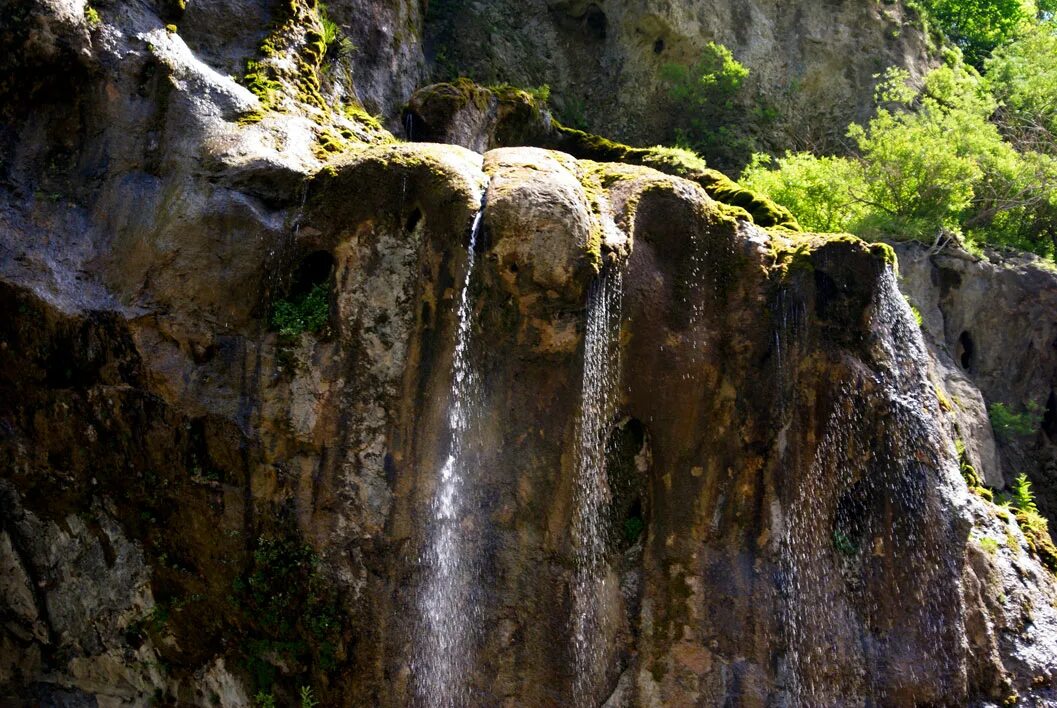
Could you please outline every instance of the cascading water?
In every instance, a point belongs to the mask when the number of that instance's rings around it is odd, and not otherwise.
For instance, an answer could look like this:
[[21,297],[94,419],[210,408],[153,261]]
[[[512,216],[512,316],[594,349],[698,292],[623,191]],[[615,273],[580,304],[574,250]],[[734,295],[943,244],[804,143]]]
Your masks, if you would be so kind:
[[451,435],[450,449],[441,470],[432,503],[428,543],[421,560],[425,576],[419,600],[421,636],[415,638],[416,649],[414,658],[416,694],[421,704],[443,708],[472,705],[469,679],[476,631],[480,623],[478,605],[474,600],[474,592],[479,580],[476,561],[471,551],[464,515],[471,508],[473,455],[467,436],[478,413],[479,382],[470,357],[472,307],[470,294],[474,271],[476,247],[484,206],[473,219],[466,268],[457,311],[457,327],[448,418]]
[[961,612],[950,588],[958,586],[958,572],[946,559],[957,556],[947,548],[957,534],[944,522],[953,515],[942,510],[936,488],[951,481],[934,420],[939,417],[926,374],[926,351],[910,312],[897,289],[891,270],[881,276],[871,325],[876,365],[865,380],[843,382],[835,393],[832,410],[808,474],[800,481],[787,518],[782,563],[786,598],[784,615],[788,646],[786,672],[788,693],[796,705],[832,705],[856,696],[884,704],[905,702],[921,676],[945,676],[957,662],[947,648],[957,646],[951,614]]
[[574,499],[575,513],[573,522],[576,568],[573,580],[573,609],[574,699],[577,706],[591,706],[604,657],[604,640],[608,633],[601,599],[607,596],[606,529],[604,519],[610,496],[605,467],[606,440],[608,425],[613,413],[612,391],[618,376],[619,361],[614,343],[619,328],[622,291],[622,274],[616,269],[604,271],[590,286],[587,307],[582,384],[582,410],[578,427],[578,448]]

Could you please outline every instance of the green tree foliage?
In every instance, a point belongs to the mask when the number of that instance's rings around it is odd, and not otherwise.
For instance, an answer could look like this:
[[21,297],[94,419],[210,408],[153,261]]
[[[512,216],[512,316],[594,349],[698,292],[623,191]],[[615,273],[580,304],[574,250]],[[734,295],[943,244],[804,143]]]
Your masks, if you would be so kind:
[[1020,145],[1055,154],[1057,150],[1057,63],[1057,28],[1051,21],[1039,25],[1019,40],[998,50],[987,60],[985,80],[988,88],[1002,104],[1003,121],[1012,139]]
[[920,85],[911,85],[907,73],[890,69],[879,84],[877,113],[866,125],[850,125],[851,156],[816,156],[809,153],[789,154],[773,162],[757,157],[741,177],[744,184],[791,208],[806,229],[824,231],[847,230],[865,237],[912,238],[932,242],[944,235],[963,234],[972,242],[1009,246],[1052,256],[1057,239],[1057,152],[1052,122],[1056,104],[1050,102],[1057,91],[1057,41],[1050,23],[1003,48],[988,62],[988,74],[983,76],[954,56],[949,64],[931,71]]
[[927,12],[940,28],[964,53],[967,60],[979,68],[991,51],[1015,38],[1030,28],[1041,12],[1052,11],[1052,0],[1044,0],[1041,7],[1032,0],[928,0],[926,6]]
[[1030,435],[1038,431],[1042,421],[1043,415],[1042,408],[1036,403],[1029,401],[1025,412],[1017,413],[1001,402],[994,403],[988,407],[989,417],[995,433],[1003,440],[1009,440]]
[[858,196],[865,192],[864,174],[856,161],[838,157],[823,156],[817,157],[809,153],[791,153],[776,159],[757,153],[741,178],[748,179],[752,189],[763,193],[791,210],[805,228],[815,231],[838,232],[854,230],[864,219],[868,210]]
[[690,66],[679,64],[665,64],[661,70],[661,77],[679,113],[674,120],[676,127],[676,142],[701,154],[720,167],[743,166],[752,153],[754,141],[745,128],[744,109],[738,106],[736,100],[750,71],[735,59],[728,48],[710,41],[698,60]]

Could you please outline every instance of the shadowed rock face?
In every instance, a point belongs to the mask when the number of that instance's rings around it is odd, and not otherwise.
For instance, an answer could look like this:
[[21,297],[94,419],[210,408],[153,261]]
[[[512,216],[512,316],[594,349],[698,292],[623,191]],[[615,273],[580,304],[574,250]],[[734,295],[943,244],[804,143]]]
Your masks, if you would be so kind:
[[[597,600],[605,622],[591,702],[609,706],[954,703],[1021,695],[1050,699],[1057,647],[1052,577],[1029,555],[1018,525],[967,491],[931,385],[921,340],[894,286],[889,250],[852,239],[762,230],[691,182],[638,166],[596,162],[537,148],[496,149],[480,155],[455,146],[355,142],[325,165],[318,154],[319,116],[296,104],[241,126],[237,117],[259,109],[257,97],[195,58],[149,5],[130,6],[90,31],[81,14],[47,6],[28,15],[65,29],[43,34],[84,59],[74,114],[62,113],[64,96],[21,84],[3,89],[33,98],[3,136],[14,146],[0,172],[0,695],[13,701],[241,706],[270,685],[280,704],[295,703],[304,685],[325,705],[411,705],[426,520],[451,439],[448,424],[454,343],[471,223],[484,202],[471,289],[471,360],[482,394],[468,439],[474,461],[462,552],[474,556],[479,619],[465,683],[482,705],[563,705],[573,693],[571,626],[578,435],[587,297],[601,270],[622,274],[622,315],[612,343],[621,360],[607,433],[606,590]],[[283,330],[275,307],[320,290],[326,295],[319,326]],[[51,168],[37,158],[63,147],[64,161]]]
[[[665,65],[693,65],[711,40],[729,47],[737,59],[751,70],[746,93],[759,95],[782,116],[777,122],[761,121],[754,132],[779,146],[803,145],[839,147],[848,122],[867,118],[873,109],[872,92],[876,74],[896,65],[917,74],[929,64],[926,39],[920,29],[920,17],[899,3],[826,2],[789,4],[772,1],[708,0],[704,2],[674,2],[658,0],[565,0],[495,1],[485,5],[452,0],[430,5],[425,35],[427,55],[433,58],[433,78],[440,81],[466,75],[486,85],[505,82],[521,87],[549,85],[553,104],[568,123],[583,123],[606,135],[638,146],[669,142],[682,117],[669,98],[662,76]],[[750,108],[745,108],[744,121],[753,122]]]

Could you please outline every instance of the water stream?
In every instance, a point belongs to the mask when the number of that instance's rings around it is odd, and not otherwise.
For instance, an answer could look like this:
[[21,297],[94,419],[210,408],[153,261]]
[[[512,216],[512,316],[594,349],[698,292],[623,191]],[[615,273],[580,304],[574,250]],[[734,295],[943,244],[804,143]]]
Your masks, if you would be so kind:
[[474,456],[468,439],[474,420],[479,414],[479,380],[470,358],[473,311],[470,294],[475,268],[475,254],[483,209],[474,218],[467,255],[467,261],[457,309],[457,326],[448,417],[451,439],[450,448],[441,470],[432,502],[427,545],[421,560],[425,577],[419,600],[422,636],[415,638],[416,694],[423,705],[451,708],[473,705],[469,679],[476,634],[480,627],[479,606],[474,597],[480,578],[465,522],[465,515],[471,508]]
[[[935,490],[944,484],[945,464],[934,419],[938,418],[927,377],[927,354],[911,315],[890,271],[882,275],[874,304],[871,351],[864,379],[844,381],[835,388],[830,415],[808,471],[797,483],[797,492],[789,508],[782,561],[785,601],[784,621],[788,645],[785,669],[787,690],[796,705],[834,705],[853,695],[883,704],[899,703],[899,691],[917,684],[922,676],[944,678],[957,661],[945,648],[956,645],[951,614],[960,612],[955,594],[941,590],[958,586],[957,570],[946,560],[956,556],[946,545],[955,539]],[[934,648],[927,657],[920,654],[922,647]]]
[[622,289],[622,274],[616,269],[604,271],[590,286],[587,309],[582,382],[582,411],[578,426],[578,440],[573,527],[576,567],[573,580],[573,613],[574,697],[576,706],[593,706],[597,685],[604,668],[605,640],[609,634],[602,602],[608,596],[607,533],[605,514],[610,498],[605,466],[606,438],[613,411],[612,391],[618,378],[619,361],[615,344],[619,329]]

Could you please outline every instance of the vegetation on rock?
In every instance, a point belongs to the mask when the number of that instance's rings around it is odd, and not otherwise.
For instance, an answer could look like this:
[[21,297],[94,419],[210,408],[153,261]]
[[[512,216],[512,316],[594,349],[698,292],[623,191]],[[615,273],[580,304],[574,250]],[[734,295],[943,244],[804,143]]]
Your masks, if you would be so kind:
[[744,165],[757,146],[754,139],[746,128],[744,108],[735,101],[750,71],[736,60],[728,48],[714,42],[709,42],[696,62],[689,66],[678,64],[665,64],[660,72],[678,112],[674,119],[676,143],[691,148],[722,168],[729,168]]
[[903,70],[889,70],[877,90],[878,113],[865,125],[852,124],[847,132],[853,148],[848,156],[789,153],[776,159],[759,154],[742,175],[742,183],[791,208],[806,229],[846,230],[868,238],[906,238],[941,243],[954,239],[982,245],[1008,246],[1052,257],[1057,243],[1057,142],[1050,99],[1057,91],[1057,27],[1047,21],[989,58],[983,75],[961,60],[957,52],[949,55],[947,64],[931,71],[918,86]]
[[306,332],[318,333],[327,325],[329,317],[329,298],[327,284],[317,284],[308,293],[287,299],[280,299],[274,304],[270,319],[271,327],[282,336],[291,337]]
[[1043,417],[1041,407],[1033,402],[1029,402],[1025,411],[1017,413],[1004,403],[998,402],[988,406],[988,412],[994,432],[1000,439],[1008,440],[1033,434],[1038,431]]

